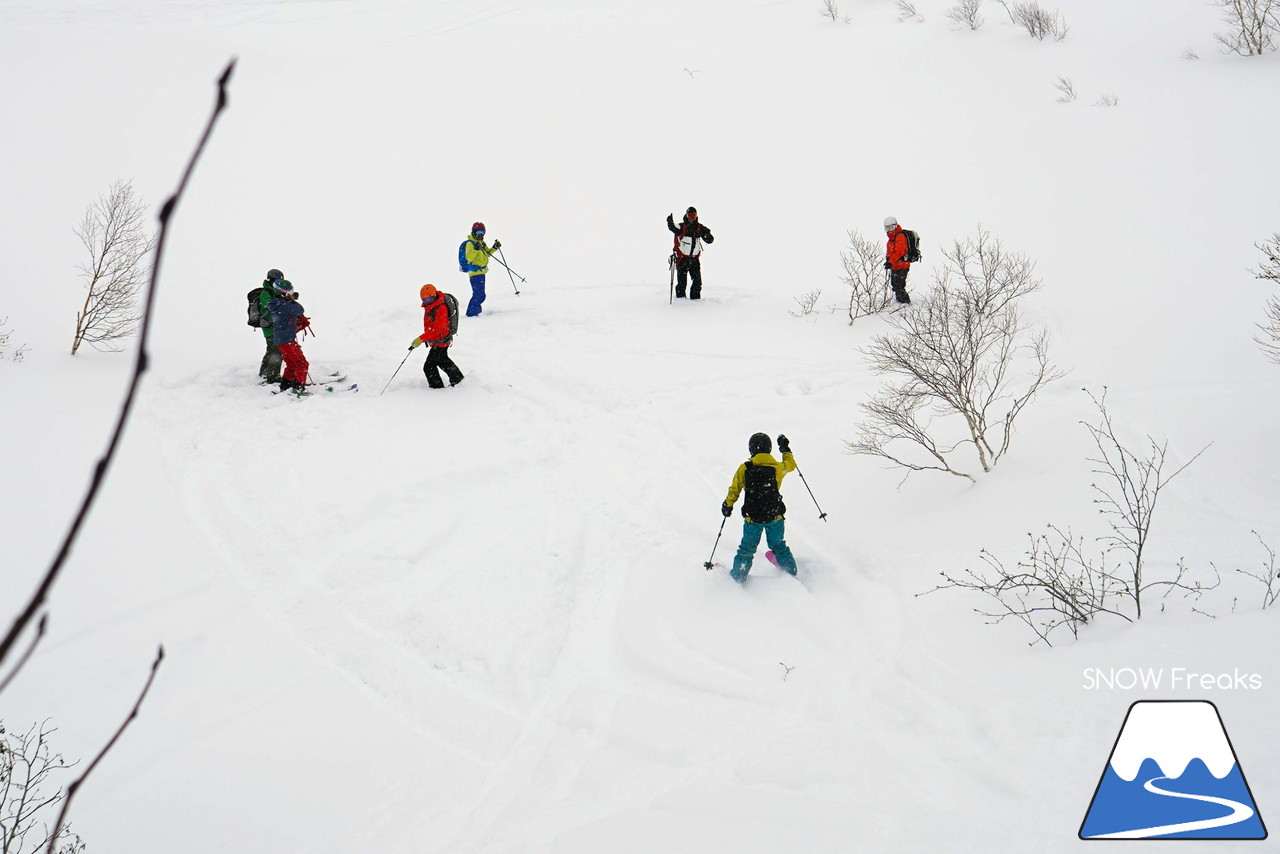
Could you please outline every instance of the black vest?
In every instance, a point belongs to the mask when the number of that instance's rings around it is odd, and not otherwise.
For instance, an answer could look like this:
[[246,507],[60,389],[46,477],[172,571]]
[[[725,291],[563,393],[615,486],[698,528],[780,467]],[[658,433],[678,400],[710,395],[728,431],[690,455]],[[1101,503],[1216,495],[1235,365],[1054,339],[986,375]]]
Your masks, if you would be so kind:
[[769,465],[760,465],[747,461],[745,465],[745,496],[742,513],[747,520],[758,523],[768,523],[785,514],[786,509],[778,489],[776,467]]

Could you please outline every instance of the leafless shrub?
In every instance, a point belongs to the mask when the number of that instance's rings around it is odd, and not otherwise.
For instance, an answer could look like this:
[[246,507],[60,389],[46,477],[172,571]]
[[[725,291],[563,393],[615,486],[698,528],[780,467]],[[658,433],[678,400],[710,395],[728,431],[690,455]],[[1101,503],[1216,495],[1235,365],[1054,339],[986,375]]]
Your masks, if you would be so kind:
[[[863,351],[873,372],[890,380],[872,400],[861,406],[867,417],[859,426],[857,440],[844,443],[849,453],[879,457],[908,471],[938,471],[974,480],[954,455],[962,445],[971,445],[983,472],[989,472],[1010,447],[1017,417],[1043,386],[1063,376],[1049,361],[1046,333],[1026,330],[1017,302],[1041,286],[1032,276],[1034,265],[1023,255],[1005,252],[998,239],[980,229],[977,240],[957,241],[952,250],[944,251],[945,265],[935,276],[935,288],[928,299],[914,302],[912,310],[890,315],[893,332],[876,338]],[[1015,379],[1018,368],[1026,368],[1026,376]]]
[[814,289],[794,298],[800,311],[788,310],[788,314],[794,317],[803,317],[814,313],[816,304],[821,294],[821,289]]
[[976,31],[985,23],[985,19],[980,13],[982,0],[961,0],[945,13],[948,18],[969,28]]
[[841,252],[841,260],[845,273],[840,279],[851,289],[848,310],[851,325],[857,318],[883,312],[891,303],[891,293],[883,266],[884,258],[884,244],[862,237],[857,230],[850,230],[849,234],[849,248]]
[[836,0],[823,0],[822,4],[819,11],[824,17],[828,17],[834,22],[840,20],[841,14]]
[[1198,60],[1199,56],[1195,50],[1189,47],[1180,57],[1186,60]]
[[[1267,318],[1265,323],[1256,325],[1260,333],[1254,338],[1268,358],[1280,365],[1280,294],[1275,294],[1269,299],[1266,309]],[[1255,246],[1264,253],[1265,259],[1257,270],[1251,270],[1257,278],[1280,284],[1280,231],[1266,242]]]
[[53,809],[66,798],[66,792],[57,781],[59,776],[73,767],[76,763],[68,763],[60,753],[54,753],[49,743],[49,736],[56,731],[46,722],[36,725],[21,733],[8,731],[0,721],[0,854],[32,854],[46,850],[61,854],[79,854],[85,847],[81,838],[66,825],[59,828],[53,821]]
[[1125,446],[1118,437],[1106,408],[1105,389],[1102,396],[1089,395],[1099,413],[1098,424],[1085,424],[1094,440],[1098,456],[1091,458],[1101,482],[1092,484],[1101,511],[1111,531],[1086,546],[1083,538],[1052,524],[1040,535],[1029,534],[1030,546],[1014,568],[984,549],[979,555],[986,569],[964,571],[960,576],[942,572],[943,582],[928,592],[957,589],[984,594],[993,604],[975,610],[993,624],[1012,618],[1025,624],[1036,636],[1034,643],[1052,644],[1050,636],[1063,626],[1076,638],[1081,628],[1104,614],[1132,622],[1141,618],[1151,595],[1160,592],[1162,600],[1175,592],[1196,600],[1219,585],[1220,577],[1211,564],[1212,579],[1199,577],[1180,559],[1166,578],[1152,580],[1146,573],[1145,559],[1155,510],[1161,490],[1198,457],[1200,453],[1166,477],[1167,444],[1158,444],[1148,436],[1148,449],[1142,457]]
[[1059,91],[1058,102],[1070,102],[1076,100],[1077,95],[1069,78],[1059,76],[1054,85]]
[[75,232],[89,253],[90,263],[79,267],[87,291],[83,307],[77,315],[76,329],[71,352],[73,356],[84,342],[103,350],[119,350],[116,341],[135,334],[140,318],[138,294],[147,274],[145,259],[155,245],[155,239],[144,228],[146,205],[135,197],[131,183],[117,180],[108,191],[89,207]]
[[1275,49],[1280,32],[1280,0],[1214,0],[1214,4],[1223,10],[1222,20],[1230,27],[1228,32],[1215,34],[1214,39],[1224,46],[1224,51],[1241,55],[1259,55]]
[[1042,40],[1051,35],[1058,41],[1065,39],[1069,30],[1064,18],[1056,11],[1051,12],[1040,6],[1037,0],[1001,0],[997,0],[1005,9],[1012,23],[1024,29],[1035,39]]
[[917,10],[913,3],[908,0],[897,0],[897,6],[899,14],[899,22],[909,20],[924,21],[923,17]]
[[1257,531],[1251,531],[1267,554],[1267,559],[1261,563],[1261,568],[1252,570],[1238,569],[1236,571],[1260,582],[1264,588],[1261,604],[1263,610],[1280,601],[1280,573],[1277,569],[1276,560],[1276,553],[1261,537]]
[[23,361],[25,357],[26,345],[20,345],[10,353],[10,341],[13,331],[7,328],[8,320],[7,317],[0,321],[0,360],[4,360],[6,357],[15,363]]
[[1094,106],[1113,106],[1118,104],[1118,97],[1113,93],[1105,93],[1095,102]]
[[1143,595],[1152,588],[1186,587],[1181,582],[1181,572],[1175,581],[1148,581],[1145,577],[1145,559],[1152,521],[1161,491],[1207,449],[1202,449],[1169,475],[1165,473],[1168,442],[1158,443],[1148,435],[1146,455],[1141,457],[1124,445],[1118,437],[1106,407],[1106,389],[1101,396],[1089,395],[1099,412],[1099,423],[1085,424],[1093,439],[1099,456],[1089,458],[1097,467],[1092,472],[1102,478],[1104,485],[1090,484],[1096,496],[1093,502],[1108,521],[1113,532],[1101,540],[1108,545],[1108,553],[1118,552],[1123,555],[1120,572],[1124,573],[1123,595],[1131,599],[1138,619],[1143,615]]

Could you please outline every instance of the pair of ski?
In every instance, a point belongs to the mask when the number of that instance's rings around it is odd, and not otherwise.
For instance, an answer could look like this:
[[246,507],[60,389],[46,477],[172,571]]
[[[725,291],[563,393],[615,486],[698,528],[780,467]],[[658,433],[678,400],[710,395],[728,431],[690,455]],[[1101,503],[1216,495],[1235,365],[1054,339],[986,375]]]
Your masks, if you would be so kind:
[[[765,557],[770,564],[781,570],[783,569],[780,565],[772,549],[765,552]],[[723,566],[723,564],[717,562],[707,566],[708,569],[718,566]]]
[[[346,384],[347,375],[340,371],[335,371],[318,379],[310,381],[304,385],[308,388],[314,388],[328,393],[345,392],[355,392],[359,390],[357,383]],[[273,389],[272,394],[282,394],[282,389]]]

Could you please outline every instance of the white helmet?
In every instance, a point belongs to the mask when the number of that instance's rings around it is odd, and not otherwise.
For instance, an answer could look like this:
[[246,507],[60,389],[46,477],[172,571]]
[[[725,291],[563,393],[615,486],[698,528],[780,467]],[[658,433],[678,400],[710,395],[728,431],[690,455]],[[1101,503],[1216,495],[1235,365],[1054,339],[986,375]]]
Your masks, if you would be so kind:
[[884,227],[887,231],[891,229],[895,226],[899,224],[895,217],[891,216],[887,216],[884,221]]

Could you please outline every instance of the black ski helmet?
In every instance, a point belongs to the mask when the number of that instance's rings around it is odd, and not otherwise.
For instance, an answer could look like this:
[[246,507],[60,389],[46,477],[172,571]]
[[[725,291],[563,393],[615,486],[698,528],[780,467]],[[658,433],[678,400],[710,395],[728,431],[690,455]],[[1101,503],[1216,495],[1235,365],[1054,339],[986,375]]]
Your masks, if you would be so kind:
[[772,449],[772,440],[767,434],[757,432],[750,437],[748,445],[750,454],[754,455],[762,453],[771,453]]
[[275,282],[284,278],[282,273],[279,269],[272,268],[267,272],[266,277],[267,281],[271,282]]

